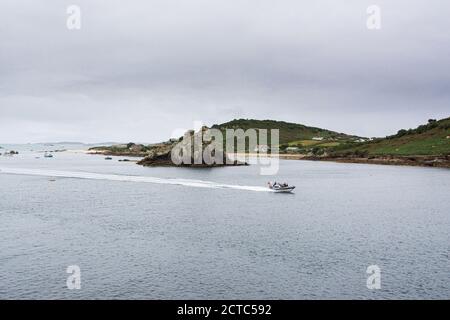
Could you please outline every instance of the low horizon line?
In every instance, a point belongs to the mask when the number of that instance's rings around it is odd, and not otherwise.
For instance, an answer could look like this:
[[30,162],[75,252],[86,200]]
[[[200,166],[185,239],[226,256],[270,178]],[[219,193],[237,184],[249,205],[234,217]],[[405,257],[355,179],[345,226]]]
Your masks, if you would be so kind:
[[[126,142],[124,141],[121,142],[117,141],[109,141],[105,140],[102,142],[95,142],[75,141],[58,141],[36,142],[0,142],[0,146],[3,145],[14,145],[37,144],[71,144],[69,143],[78,144],[90,145],[95,144],[124,144],[128,143],[143,144],[152,144],[162,142],[140,142],[136,140]],[[228,121],[221,123],[215,123],[206,127],[210,128],[215,125],[218,125],[236,120],[245,120],[268,121],[285,122],[285,123],[301,125],[312,128],[317,128],[334,132],[344,134],[351,136],[355,136],[363,138],[385,138],[391,135],[396,134],[396,132],[383,136],[374,136],[368,137],[364,136],[360,136],[356,134],[336,131],[332,129],[318,127],[313,125],[308,125],[301,123],[292,122],[287,120],[265,119],[249,118],[240,118],[234,118]],[[446,119],[450,117],[444,117],[440,119],[435,119],[438,121]],[[408,130],[414,128],[401,128],[396,131],[404,129]],[[192,128],[187,130],[192,130]],[[171,139],[170,137],[167,139]]]

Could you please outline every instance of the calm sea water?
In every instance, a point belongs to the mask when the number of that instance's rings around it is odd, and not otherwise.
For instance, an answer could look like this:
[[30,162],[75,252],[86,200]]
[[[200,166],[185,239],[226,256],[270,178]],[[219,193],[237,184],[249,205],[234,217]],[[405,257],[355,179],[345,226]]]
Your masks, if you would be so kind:
[[[279,174],[274,178],[260,176],[258,166],[205,169],[171,168],[145,168],[132,163],[105,160],[101,157],[79,153],[57,153],[53,159],[44,159],[40,151],[61,146],[14,146],[22,151],[20,155],[12,158],[0,156],[0,170],[29,172],[23,175],[0,173],[0,299],[98,299],[102,298],[141,299],[281,299],[366,298],[371,299],[450,298],[450,170],[441,169],[300,161],[281,161]],[[288,182],[297,186],[296,194],[274,194],[261,189],[269,179]],[[81,290],[68,290],[66,286],[68,265],[78,265],[81,269]],[[381,290],[369,290],[366,286],[368,265],[378,265],[381,269]],[[51,169],[68,175],[52,178],[45,176]],[[73,177],[73,172],[82,172],[83,179]],[[129,177],[119,181],[114,180],[118,175]],[[233,189],[222,185],[245,187]],[[102,174],[98,180],[92,173]],[[137,182],[135,176],[144,178]]]

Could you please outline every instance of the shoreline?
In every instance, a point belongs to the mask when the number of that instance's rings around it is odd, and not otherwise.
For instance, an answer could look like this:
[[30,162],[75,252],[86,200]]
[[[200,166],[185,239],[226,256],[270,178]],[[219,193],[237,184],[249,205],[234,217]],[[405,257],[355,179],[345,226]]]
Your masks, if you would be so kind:
[[[381,156],[359,157],[336,157],[324,156],[320,157],[301,154],[273,154],[269,153],[265,154],[259,153],[235,153],[235,158],[240,159],[262,157],[272,158],[277,157],[284,160],[298,160],[321,161],[326,161],[340,163],[372,164],[379,165],[413,166],[428,167],[433,167],[450,169],[450,156]],[[120,153],[96,150],[97,151],[81,150],[68,150],[68,152],[82,152],[93,155],[118,156],[123,156],[139,158],[143,158],[143,154],[138,154],[131,152],[126,152]],[[155,162],[154,166],[158,166],[163,164]]]
[[322,161],[328,161],[340,163],[372,164],[379,165],[407,166],[422,167],[429,167],[450,169],[450,160],[443,157],[427,157],[421,158],[423,157],[384,157],[362,158],[341,158],[343,157],[333,158],[329,157],[321,159],[305,159],[303,160]]
[[321,161],[326,161],[340,163],[372,164],[381,165],[413,166],[445,168],[450,169],[450,156],[377,156],[355,158],[347,157],[318,157],[299,154],[273,154],[243,153],[237,153],[236,157],[256,157],[260,156],[267,157],[277,157],[284,160],[298,160]]
[[90,150],[86,150],[85,153],[87,154],[94,155],[113,156],[124,157],[128,157],[143,158],[147,156],[149,154],[145,153],[123,152],[112,152],[108,150],[94,150],[96,151]]

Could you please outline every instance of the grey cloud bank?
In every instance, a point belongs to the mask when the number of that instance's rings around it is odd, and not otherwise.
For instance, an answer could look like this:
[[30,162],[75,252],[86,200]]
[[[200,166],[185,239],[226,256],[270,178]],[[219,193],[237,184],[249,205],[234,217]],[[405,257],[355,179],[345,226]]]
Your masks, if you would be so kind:
[[[150,142],[166,139],[175,129],[192,127],[193,121],[198,120],[211,124],[237,118],[267,118],[291,121],[366,136],[381,136],[425,122],[429,118],[442,118],[450,115],[450,22],[448,18],[450,3],[442,1],[378,1],[382,14],[382,29],[375,31],[366,29],[366,8],[373,3],[368,1],[256,1],[195,0],[183,1],[44,1],[3,0],[0,4],[0,142],[29,142],[62,140],[103,141],[137,141]],[[82,30],[66,29],[66,7],[75,3],[81,8]]]

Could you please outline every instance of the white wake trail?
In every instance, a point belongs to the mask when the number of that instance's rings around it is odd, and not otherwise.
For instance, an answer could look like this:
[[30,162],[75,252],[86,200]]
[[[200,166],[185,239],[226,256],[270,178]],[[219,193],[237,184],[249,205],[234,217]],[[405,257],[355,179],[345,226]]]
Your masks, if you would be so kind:
[[272,190],[264,187],[252,186],[234,185],[217,183],[209,181],[182,179],[158,178],[156,177],[107,174],[84,172],[68,171],[64,171],[41,169],[8,168],[0,168],[0,173],[9,174],[39,176],[52,177],[71,178],[95,180],[120,181],[125,182],[136,182],[162,184],[177,185],[202,188],[225,189],[232,189],[262,192],[272,192]]

